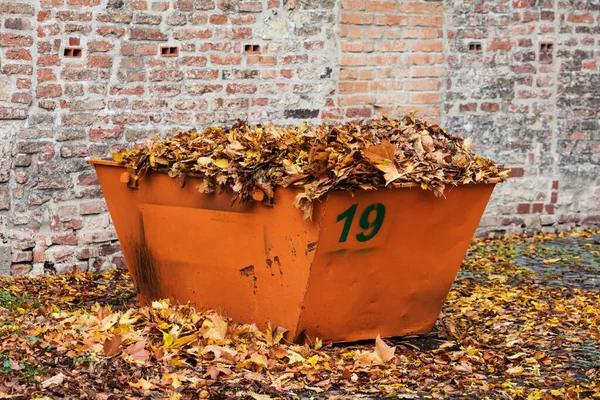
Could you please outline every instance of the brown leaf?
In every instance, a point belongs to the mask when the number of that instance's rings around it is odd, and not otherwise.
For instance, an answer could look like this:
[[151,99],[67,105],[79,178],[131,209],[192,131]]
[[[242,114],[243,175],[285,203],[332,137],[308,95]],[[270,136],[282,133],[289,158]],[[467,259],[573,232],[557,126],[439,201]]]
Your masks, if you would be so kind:
[[223,374],[227,376],[231,375],[233,373],[231,369],[224,367],[215,366],[211,366],[209,367],[208,367],[207,371],[204,375],[204,377],[209,377],[214,380],[221,374]]
[[395,164],[395,157],[396,147],[386,139],[380,144],[371,146],[364,150],[363,153],[372,163],[377,168],[384,173],[384,177],[386,185],[403,176],[399,172]]
[[454,368],[454,371],[459,373],[466,374],[472,374],[473,370],[471,364],[468,364],[470,363],[462,361],[458,366],[457,364]]
[[133,358],[138,361],[148,361],[150,357],[150,352],[144,348],[147,343],[146,339],[136,343],[128,347],[125,351],[128,354]]
[[104,351],[104,354],[108,357],[112,357],[118,355],[121,351],[120,345],[122,341],[122,336],[123,335],[119,334],[114,336],[110,339],[107,338],[104,343],[103,347]]
[[395,351],[395,347],[389,347],[381,338],[378,334],[376,341],[375,352],[381,363],[386,363],[393,359]]

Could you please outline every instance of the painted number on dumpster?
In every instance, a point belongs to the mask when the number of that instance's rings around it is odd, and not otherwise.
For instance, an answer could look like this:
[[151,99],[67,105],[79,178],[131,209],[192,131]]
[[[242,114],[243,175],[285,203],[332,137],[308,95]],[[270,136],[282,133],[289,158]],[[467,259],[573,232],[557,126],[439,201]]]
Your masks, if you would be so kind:
[[[366,242],[375,237],[380,230],[384,221],[386,209],[384,205],[380,203],[374,203],[365,208],[361,214],[358,222],[362,231],[356,235],[356,240],[360,242]],[[344,223],[339,241],[341,243],[346,242],[356,213],[358,208],[358,204],[354,204],[336,217],[338,222],[344,221]]]

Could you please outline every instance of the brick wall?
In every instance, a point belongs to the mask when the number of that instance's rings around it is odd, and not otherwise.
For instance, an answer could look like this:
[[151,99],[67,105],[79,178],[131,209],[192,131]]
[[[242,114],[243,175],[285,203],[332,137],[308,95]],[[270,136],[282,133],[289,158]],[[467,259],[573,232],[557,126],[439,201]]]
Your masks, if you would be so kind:
[[443,124],[459,134],[472,137],[483,153],[501,161],[513,168],[511,181],[497,188],[480,227],[481,232],[519,233],[525,231],[552,231],[600,224],[600,91],[598,65],[600,58],[600,3],[587,1],[509,0],[479,1],[448,0],[445,5],[448,40]]
[[532,230],[557,230],[600,223],[599,141],[598,114],[600,106],[600,6],[588,1],[336,0],[0,0],[0,273],[45,273],[105,269],[124,264],[94,173],[86,162],[89,157],[102,157],[129,142],[182,129],[234,122],[237,118],[291,124],[305,120],[316,122],[403,114],[415,108],[429,119],[440,120],[454,132],[473,137],[481,152],[513,167],[514,180],[499,187],[482,222],[481,233]]

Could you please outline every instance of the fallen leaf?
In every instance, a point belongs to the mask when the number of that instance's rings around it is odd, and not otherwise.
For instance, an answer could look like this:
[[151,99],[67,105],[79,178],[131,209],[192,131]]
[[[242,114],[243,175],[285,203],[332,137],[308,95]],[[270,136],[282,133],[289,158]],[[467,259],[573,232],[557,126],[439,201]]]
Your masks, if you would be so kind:
[[143,340],[128,347],[124,352],[128,354],[134,358],[135,360],[144,362],[149,360],[150,352],[145,349],[146,342],[147,341]]
[[390,347],[381,339],[380,335],[378,335],[375,342],[376,343],[375,348],[375,352],[379,361],[382,363],[386,363],[393,359],[396,347]]
[[212,326],[202,335],[204,338],[209,339],[221,341],[225,339],[227,331],[227,322],[220,316],[216,314],[212,314],[207,318],[212,322]]
[[60,373],[56,375],[41,382],[41,386],[45,389],[55,385],[60,385],[62,384],[65,377],[64,373]]
[[109,339],[107,338],[104,343],[103,347],[105,356],[110,357],[112,357],[118,355],[121,351],[120,345],[122,341],[122,335],[118,334]]
[[520,375],[524,372],[524,368],[520,366],[516,366],[506,370],[506,372],[507,374],[516,376]]

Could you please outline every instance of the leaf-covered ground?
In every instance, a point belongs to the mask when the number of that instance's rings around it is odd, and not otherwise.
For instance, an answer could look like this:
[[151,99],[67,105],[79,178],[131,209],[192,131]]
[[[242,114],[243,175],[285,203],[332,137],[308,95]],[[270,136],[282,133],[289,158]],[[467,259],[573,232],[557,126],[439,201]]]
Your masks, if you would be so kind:
[[600,398],[600,232],[586,232],[474,241],[433,333],[425,337],[399,338],[332,346],[317,341],[302,346],[286,343],[281,329],[258,330],[255,326],[240,326],[212,313],[201,314],[186,306],[172,306],[163,300],[148,307],[137,307],[131,280],[124,271],[111,271],[101,274],[0,278],[0,399],[165,399],[230,398],[260,399],[277,398],[519,398],[536,399],[559,398]]

